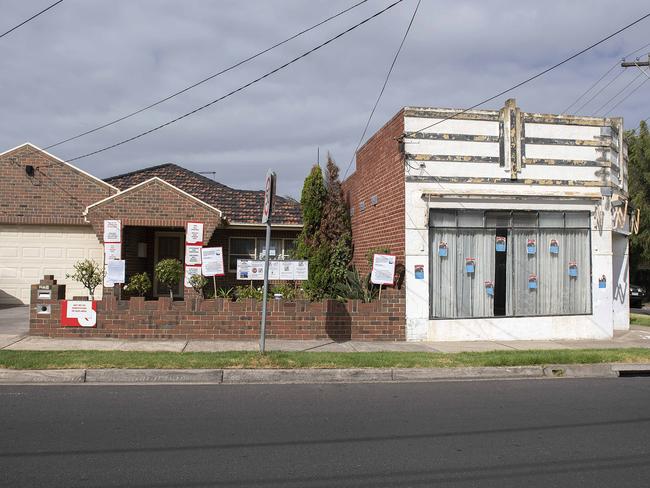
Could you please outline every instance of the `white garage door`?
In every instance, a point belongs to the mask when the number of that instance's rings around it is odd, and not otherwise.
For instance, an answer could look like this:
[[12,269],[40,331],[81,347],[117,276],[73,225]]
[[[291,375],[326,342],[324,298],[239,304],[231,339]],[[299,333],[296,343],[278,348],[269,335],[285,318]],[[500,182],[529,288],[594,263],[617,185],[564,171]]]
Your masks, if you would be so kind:
[[[66,273],[73,273],[72,267],[77,261],[88,258],[103,264],[103,250],[91,226],[25,225],[8,225],[0,224],[0,305],[30,304],[30,286],[38,282],[46,274],[52,274],[58,282],[67,284],[66,294],[68,299],[75,295],[87,295],[87,291],[78,283],[65,278]],[[101,287],[98,287],[97,292],[101,297]]]

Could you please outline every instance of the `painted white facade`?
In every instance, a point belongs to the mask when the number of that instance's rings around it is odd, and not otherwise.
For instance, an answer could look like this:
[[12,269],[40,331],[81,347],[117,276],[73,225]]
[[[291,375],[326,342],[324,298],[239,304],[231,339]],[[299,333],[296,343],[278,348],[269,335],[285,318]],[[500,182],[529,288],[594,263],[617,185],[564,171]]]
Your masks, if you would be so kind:
[[[623,212],[621,204],[627,200],[627,157],[622,138],[622,119],[526,114],[519,111],[511,100],[502,111],[469,111],[450,120],[443,120],[459,111],[408,107],[404,111],[405,198],[406,334],[409,341],[597,339],[611,338],[615,330],[629,329],[628,239],[630,215],[623,226],[614,212]],[[429,209],[587,211],[591,217],[591,315],[582,315],[441,319],[431,319],[430,278]],[[424,266],[424,279],[415,279],[415,266]],[[606,276],[606,288],[599,288],[598,279]]]

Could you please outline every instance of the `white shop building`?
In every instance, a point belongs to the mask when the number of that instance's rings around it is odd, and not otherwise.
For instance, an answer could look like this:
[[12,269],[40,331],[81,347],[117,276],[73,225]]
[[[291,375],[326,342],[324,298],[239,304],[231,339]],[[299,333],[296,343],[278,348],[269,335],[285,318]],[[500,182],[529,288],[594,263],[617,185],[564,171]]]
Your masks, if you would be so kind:
[[[628,237],[637,219],[627,195],[627,151],[623,140],[623,119],[534,114],[521,111],[512,99],[500,110],[474,110],[456,115],[458,110],[406,107],[372,137],[357,154],[357,170],[346,183],[355,236],[355,259],[374,246],[388,245],[405,265],[406,340],[522,340],[608,338],[617,330],[629,329]],[[400,228],[395,237],[386,239],[387,232],[370,233],[366,230],[381,223]],[[377,175],[391,175],[389,185]]]

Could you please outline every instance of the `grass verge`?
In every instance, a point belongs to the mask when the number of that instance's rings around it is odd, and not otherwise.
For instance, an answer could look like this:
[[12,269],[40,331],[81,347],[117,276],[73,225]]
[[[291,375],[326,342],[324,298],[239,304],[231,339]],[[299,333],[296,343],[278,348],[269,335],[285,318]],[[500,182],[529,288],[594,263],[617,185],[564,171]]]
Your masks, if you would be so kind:
[[647,326],[650,327],[650,316],[641,314],[630,314],[630,324],[635,325]]
[[546,350],[469,352],[451,354],[418,352],[384,352],[352,353],[317,352],[272,352],[262,355],[256,352],[243,352],[239,351],[211,353],[197,352],[184,353],[166,352],[81,351],[0,351],[0,368],[17,369],[130,368],[188,369],[255,368],[431,368],[473,366],[514,366],[556,364],[588,364],[617,362],[650,363],[650,349],[632,348],[624,349]]

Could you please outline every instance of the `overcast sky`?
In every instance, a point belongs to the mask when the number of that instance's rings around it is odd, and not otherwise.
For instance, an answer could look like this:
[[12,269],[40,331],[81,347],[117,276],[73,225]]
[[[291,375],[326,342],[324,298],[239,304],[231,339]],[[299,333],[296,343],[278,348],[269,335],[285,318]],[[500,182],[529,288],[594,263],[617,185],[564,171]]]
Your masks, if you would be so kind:
[[[67,0],[0,40],[0,152],[28,141],[42,148],[147,105],[267,47],[351,5],[359,0],[277,0],[255,1]],[[235,188],[260,189],[268,167],[278,172],[278,193],[297,197],[320,146],[321,158],[329,150],[344,173],[417,1],[408,0],[290,67],[233,96],[175,124],[123,146],[72,163],[97,176],[106,177],[170,161],[196,171],[215,171],[217,180]],[[366,138],[404,106],[466,108],[563,59],[650,11],[648,0],[605,1],[527,0],[496,1],[424,0]],[[177,117],[248,82],[389,5],[392,0],[370,0],[358,8],[257,59],[153,109],[104,130],[49,150],[64,160],[104,147]],[[507,97],[514,97],[524,112],[560,113],[624,55],[650,43],[650,18],[603,45],[506,96],[481,108],[499,109]],[[1,0],[0,5],[0,33],[5,31],[47,6],[55,0]],[[610,114],[625,117],[625,127],[631,128],[650,115],[649,81]],[[637,68],[630,68],[580,112],[584,115],[605,115],[607,108],[596,110],[640,73]],[[641,75],[628,90],[647,79]],[[603,84],[620,72],[616,67]]]

